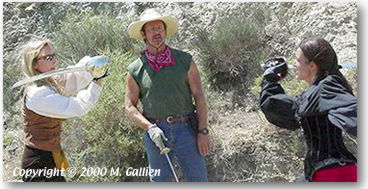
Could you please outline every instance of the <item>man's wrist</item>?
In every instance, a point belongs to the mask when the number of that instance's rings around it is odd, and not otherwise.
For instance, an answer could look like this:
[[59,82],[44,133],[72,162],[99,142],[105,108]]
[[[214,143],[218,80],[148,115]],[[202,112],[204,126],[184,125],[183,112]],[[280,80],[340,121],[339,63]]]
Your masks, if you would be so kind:
[[147,132],[150,128],[154,127],[157,127],[156,123],[152,124],[152,123],[147,126]]
[[206,124],[198,124],[198,129],[201,129],[208,128],[208,125]]
[[210,134],[209,133],[209,129],[208,131],[207,126],[199,128],[198,129],[197,133],[199,134],[206,135]]

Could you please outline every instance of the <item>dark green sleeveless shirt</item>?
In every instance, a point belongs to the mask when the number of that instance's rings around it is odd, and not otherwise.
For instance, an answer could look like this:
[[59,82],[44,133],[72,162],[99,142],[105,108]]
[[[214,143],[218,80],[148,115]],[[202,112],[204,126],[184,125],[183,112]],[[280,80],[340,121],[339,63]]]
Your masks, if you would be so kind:
[[159,72],[155,72],[149,65],[145,56],[142,56],[129,65],[127,69],[138,85],[140,89],[139,98],[143,106],[143,113],[147,116],[153,118],[164,118],[168,116],[177,116],[186,115],[194,111],[195,107],[193,104],[192,98],[188,81],[188,71],[193,57],[188,53],[171,48],[175,61],[175,65],[169,66],[164,66]]

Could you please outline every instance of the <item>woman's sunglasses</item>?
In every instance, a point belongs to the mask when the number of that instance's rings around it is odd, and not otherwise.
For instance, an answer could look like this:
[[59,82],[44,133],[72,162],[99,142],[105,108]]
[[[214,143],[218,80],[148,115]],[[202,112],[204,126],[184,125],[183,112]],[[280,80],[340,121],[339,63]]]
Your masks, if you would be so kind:
[[46,55],[36,59],[37,61],[41,59],[48,61],[52,61],[56,56],[55,54],[50,54],[52,55]]

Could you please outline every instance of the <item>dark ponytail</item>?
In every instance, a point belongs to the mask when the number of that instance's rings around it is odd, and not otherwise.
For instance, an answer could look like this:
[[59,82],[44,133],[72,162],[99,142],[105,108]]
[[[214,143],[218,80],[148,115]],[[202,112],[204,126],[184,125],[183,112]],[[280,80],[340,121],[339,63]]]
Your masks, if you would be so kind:
[[312,38],[310,39],[305,39],[300,43],[299,47],[302,51],[305,57],[311,62],[313,61],[319,68],[318,75],[320,77],[325,77],[329,75],[336,75],[342,79],[343,84],[348,91],[353,95],[352,88],[344,76],[340,71],[341,66],[338,65],[338,61],[336,53],[330,43],[325,40],[326,39],[320,38]]

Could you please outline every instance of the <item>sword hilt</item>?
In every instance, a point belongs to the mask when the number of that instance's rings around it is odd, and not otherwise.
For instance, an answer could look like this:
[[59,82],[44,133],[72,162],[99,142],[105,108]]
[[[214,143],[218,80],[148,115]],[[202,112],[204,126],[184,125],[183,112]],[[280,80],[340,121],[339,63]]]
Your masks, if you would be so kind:
[[160,154],[166,154],[171,151],[171,149],[167,147],[163,148],[160,152]]

